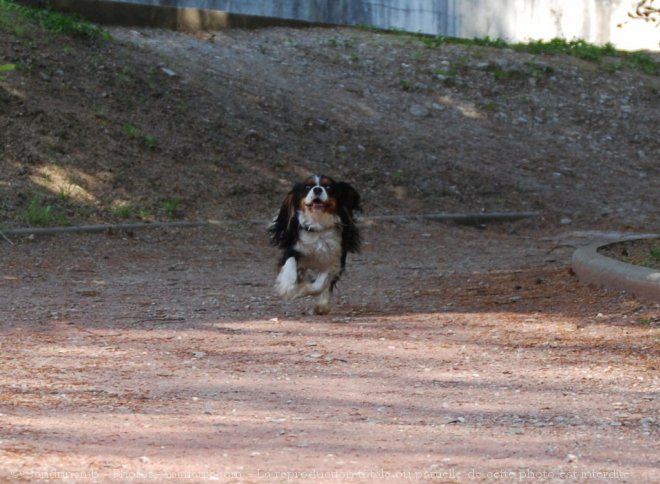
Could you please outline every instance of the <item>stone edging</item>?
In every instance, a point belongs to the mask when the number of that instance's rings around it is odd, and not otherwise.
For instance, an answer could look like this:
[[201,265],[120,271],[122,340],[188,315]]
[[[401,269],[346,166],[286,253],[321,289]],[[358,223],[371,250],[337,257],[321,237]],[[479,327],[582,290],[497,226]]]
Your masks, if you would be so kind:
[[572,259],[572,267],[581,282],[605,287],[609,289],[626,291],[642,299],[660,303],[660,271],[630,264],[606,257],[598,253],[599,248],[618,242],[640,239],[660,237],[660,235],[639,235],[622,238],[618,240],[596,243],[577,249],[574,253]]

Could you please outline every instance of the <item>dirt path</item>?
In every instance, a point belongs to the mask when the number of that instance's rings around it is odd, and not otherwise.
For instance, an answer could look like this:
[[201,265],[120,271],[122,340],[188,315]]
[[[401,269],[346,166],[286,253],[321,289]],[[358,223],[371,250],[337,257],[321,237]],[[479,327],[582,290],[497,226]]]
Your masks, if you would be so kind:
[[478,229],[431,223],[382,223],[365,226],[365,253],[350,260],[347,274],[338,288],[331,316],[305,316],[308,301],[283,304],[271,295],[274,251],[267,247],[262,227],[233,225],[225,228],[46,238],[0,246],[0,306],[3,312],[0,385],[0,480],[32,483],[44,479],[85,482],[473,482],[612,482],[650,482],[658,480],[658,309],[617,294],[582,287],[568,271],[567,260],[578,237],[547,234],[521,224]]

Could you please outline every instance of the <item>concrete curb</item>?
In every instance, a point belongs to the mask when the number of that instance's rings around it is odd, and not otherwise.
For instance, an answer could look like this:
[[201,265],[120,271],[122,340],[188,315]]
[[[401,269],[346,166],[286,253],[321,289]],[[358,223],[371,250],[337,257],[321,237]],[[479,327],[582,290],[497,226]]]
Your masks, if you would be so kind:
[[654,302],[660,303],[660,271],[626,263],[600,255],[597,249],[613,243],[633,240],[660,237],[660,235],[634,235],[612,241],[595,243],[578,249],[574,252],[572,259],[572,267],[581,282],[588,284],[592,284],[610,289],[626,291],[640,298]]

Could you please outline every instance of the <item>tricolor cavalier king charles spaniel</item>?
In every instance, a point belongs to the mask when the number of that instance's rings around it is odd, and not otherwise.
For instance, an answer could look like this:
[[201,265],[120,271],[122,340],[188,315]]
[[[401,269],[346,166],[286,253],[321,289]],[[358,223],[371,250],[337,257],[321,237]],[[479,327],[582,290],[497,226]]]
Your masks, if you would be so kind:
[[313,312],[317,314],[327,314],[330,309],[330,294],[344,270],[348,252],[358,253],[360,249],[360,238],[359,231],[355,223],[353,212],[361,210],[359,193],[346,182],[336,182],[329,177],[316,175],[295,184],[284,200],[278,214],[274,219],[269,229],[272,244],[282,250],[275,290],[282,298],[289,299],[307,295],[318,296]]

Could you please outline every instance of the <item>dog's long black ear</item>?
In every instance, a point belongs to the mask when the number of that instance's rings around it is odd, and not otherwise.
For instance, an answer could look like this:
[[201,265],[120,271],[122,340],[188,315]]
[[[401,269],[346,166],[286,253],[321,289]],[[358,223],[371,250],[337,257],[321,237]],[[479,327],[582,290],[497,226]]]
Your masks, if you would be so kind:
[[353,212],[362,210],[360,202],[360,195],[352,186],[344,182],[339,182],[334,185],[335,195],[339,203],[339,215],[343,226],[342,239],[342,267],[345,263],[347,252],[357,253],[360,251],[361,241],[359,230],[354,219]]
[[334,188],[336,196],[341,202],[343,207],[352,215],[352,211],[361,211],[362,209],[360,203],[360,196],[356,189],[349,184],[344,182],[338,182],[334,184]]
[[295,189],[288,193],[283,202],[277,215],[270,226],[269,231],[271,244],[283,249],[294,245],[297,240],[299,225],[296,213],[296,191]]

